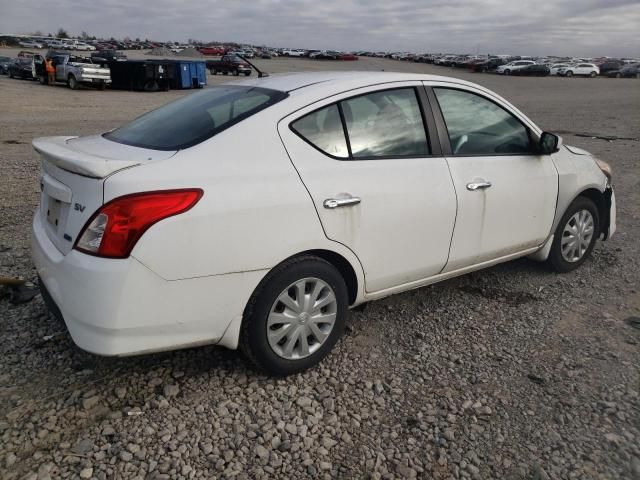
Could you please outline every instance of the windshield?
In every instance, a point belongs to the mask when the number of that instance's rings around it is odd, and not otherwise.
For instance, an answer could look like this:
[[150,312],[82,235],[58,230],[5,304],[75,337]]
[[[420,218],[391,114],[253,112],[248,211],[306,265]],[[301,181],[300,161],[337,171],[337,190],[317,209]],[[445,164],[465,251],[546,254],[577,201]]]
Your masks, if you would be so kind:
[[280,101],[289,95],[285,92],[263,88],[228,85],[223,85],[210,88],[201,92],[188,95],[148,113],[117,129],[103,135],[106,139],[129,145],[158,150],[179,150],[196,145],[239,122]]

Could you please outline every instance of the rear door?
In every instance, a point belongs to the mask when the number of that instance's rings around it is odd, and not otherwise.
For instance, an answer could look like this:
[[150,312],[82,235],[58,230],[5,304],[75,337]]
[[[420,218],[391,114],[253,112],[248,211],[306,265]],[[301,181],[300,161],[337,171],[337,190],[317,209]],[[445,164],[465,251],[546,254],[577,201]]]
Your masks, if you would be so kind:
[[[293,163],[313,200],[327,237],[345,245],[357,255],[363,266],[367,292],[376,292],[425,278],[439,273],[446,263],[456,214],[456,197],[446,161],[441,155],[438,138],[428,133],[434,128],[430,111],[421,105],[427,99],[420,82],[401,82],[389,87],[376,86],[349,92],[314,104],[282,120],[277,127]],[[429,130],[424,123],[433,125]]]
[[457,194],[458,210],[446,272],[511,255],[541,245],[549,235],[554,217],[558,188],[558,176],[550,155],[535,154],[533,131],[527,120],[514,112],[498,98],[471,87],[434,82],[429,93],[440,130],[443,134],[442,142]]

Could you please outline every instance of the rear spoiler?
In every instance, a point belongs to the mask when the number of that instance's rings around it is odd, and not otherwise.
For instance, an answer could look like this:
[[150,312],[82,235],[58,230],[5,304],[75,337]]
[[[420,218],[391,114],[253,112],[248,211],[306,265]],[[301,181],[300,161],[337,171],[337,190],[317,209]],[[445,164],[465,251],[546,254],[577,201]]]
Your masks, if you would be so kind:
[[57,136],[55,137],[45,137],[37,138],[32,141],[33,148],[39,153],[47,158],[47,160],[56,166],[64,170],[84,176],[92,178],[104,178],[116,171],[138,165],[142,162],[134,160],[113,159],[76,150],[66,142],[77,137],[71,136]]

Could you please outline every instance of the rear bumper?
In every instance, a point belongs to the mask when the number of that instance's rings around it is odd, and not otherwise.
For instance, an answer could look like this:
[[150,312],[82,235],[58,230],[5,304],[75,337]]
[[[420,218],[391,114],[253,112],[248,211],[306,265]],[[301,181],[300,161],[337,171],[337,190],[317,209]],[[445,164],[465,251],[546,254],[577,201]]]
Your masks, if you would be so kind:
[[43,296],[53,312],[62,317],[75,343],[84,350],[101,355],[130,355],[216,343],[224,338],[223,345],[233,348],[237,345],[237,338],[224,335],[232,321],[241,319],[244,308],[252,292],[264,273],[250,272],[172,281],[164,280],[133,257],[121,260],[97,258],[73,250],[64,256],[48,238],[39,216],[36,212],[32,229],[32,257],[43,286]]

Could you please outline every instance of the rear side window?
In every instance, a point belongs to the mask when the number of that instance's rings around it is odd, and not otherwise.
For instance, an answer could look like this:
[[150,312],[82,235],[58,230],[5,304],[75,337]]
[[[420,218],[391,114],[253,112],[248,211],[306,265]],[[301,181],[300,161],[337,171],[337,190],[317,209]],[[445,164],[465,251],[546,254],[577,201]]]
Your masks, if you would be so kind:
[[210,88],[198,93],[188,95],[148,113],[117,129],[102,135],[107,139],[128,145],[157,150],[179,150],[196,145],[239,122],[280,101],[289,95],[285,92],[262,88],[228,85]]
[[323,108],[292,122],[291,129],[306,141],[325,153],[335,158],[346,159],[369,159],[403,157],[417,157],[429,155],[430,151],[422,114],[414,88],[404,88],[383,91],[357,96]]
[[331,156],[346,159],[349,155],[346,141],[338,107],[334,104],[311,113],[294,122],[291,127],[297,134],[317,148]]
[[426,134],[418,101],[414,89],[410,88],[377,92],[352,98],[341,103],[344,115],[353,158],[368,158],[402,156],[423,156],[429,154]]
[[531,143],[528,129],[514,116],[493,102],[481,96],[469,92],[446,88],[433,88],[446,124],[453,154],[462,155],[524,154],[532,153]]

